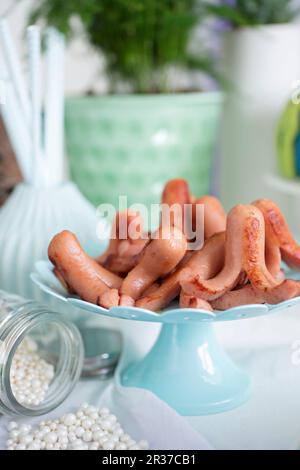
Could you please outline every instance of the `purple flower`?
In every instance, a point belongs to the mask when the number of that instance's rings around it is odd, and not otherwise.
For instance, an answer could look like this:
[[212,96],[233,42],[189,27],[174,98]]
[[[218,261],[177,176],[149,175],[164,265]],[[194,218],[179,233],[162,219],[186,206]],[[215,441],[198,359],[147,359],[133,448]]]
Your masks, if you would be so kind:
[[[220,33],[230,30],[232,25],[231,26],[231,22],[228,20],[222,19],[218,19],[217,21],[216,19],[216,23],[215,27],[217,32]],[[232,7],[236,5],[236,0],[221,0],[216,4]]]

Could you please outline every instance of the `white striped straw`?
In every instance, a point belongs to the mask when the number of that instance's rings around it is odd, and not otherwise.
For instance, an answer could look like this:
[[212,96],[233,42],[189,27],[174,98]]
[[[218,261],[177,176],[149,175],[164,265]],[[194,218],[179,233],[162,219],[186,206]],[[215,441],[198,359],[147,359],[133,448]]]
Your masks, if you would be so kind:
[[63,181],[64,143],[63,137],[64,133],[64,42],[64,37],[54,28],[47,29],[46,44],[46,82],[45,113],[45,141],[46,157],[48,162],[51,184],[58,184]]
[[4,124],[23,176],[25,181],[30,181],[31,177],[31,144],[28,132],[21,114],[20,111],[19,101],[15,95],[15,91],[11,82],[2,78],[5,88],[5,95],[2,102],[0,102],[0,109]]
[[29,73],[31,106],[31,128],[32,134],[33,170],[33,184],[38,185],[45,183],[45,175],[44,170],[46,162],[42,162],[41,151],[41,81],[40,58],[40,29],[34,25],[27,28],[28,52]]
[[21,111],[24,119],[29,129],[30,125],[30,104],[28,95],[23,75],[22,74],[21,65],[17,53],[15,45],[13,41],[12,36],[7,20],[1,17],[0,22],[0,38],[2,43],[2,47],[8,71],[11,79],[13,83],[15,94],[19,102],[19,106]]

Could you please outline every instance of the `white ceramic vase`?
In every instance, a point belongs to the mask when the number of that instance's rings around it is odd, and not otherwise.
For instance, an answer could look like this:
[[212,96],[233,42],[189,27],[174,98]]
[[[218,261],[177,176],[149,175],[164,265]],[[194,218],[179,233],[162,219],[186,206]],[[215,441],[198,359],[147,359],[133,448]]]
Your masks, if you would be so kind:
[[230,84],[230,88],[224,103],[224,109],[222,122],[220,151],[221,157],[221,197],[227,209],[231,207],[238,202],[244,203],[249,202],[259,197],[274,197],[280,204],[279,194],[273,191],[271,186],[266,183],[266,176],[276,173],[275,133],[279,116],[284,106],[291,95],[293,84],[300,79],[300,25],[292,24],[281,24],[250,28],[244,28],[228,33],[225,39],[224,50],[224,73]]
[[[30,275],[34,270],[34,265],[37,260],[47,259],[47,248],[50,240],[55,234],[64,229],[72,230],[78,237],[81,243],[86,246],[98,243],[96,234],[97,226],[96,210],[81,194],[73,183],[69,183],[47,188],[36,188],[30,185],[22,183],[16,187],[12,194],[0,211],[0,287],[5,290],[16,293],[27,298],[32,298],[45,301],[45,297],[30,279]],[[100,242],[98,240],[100,252]]]

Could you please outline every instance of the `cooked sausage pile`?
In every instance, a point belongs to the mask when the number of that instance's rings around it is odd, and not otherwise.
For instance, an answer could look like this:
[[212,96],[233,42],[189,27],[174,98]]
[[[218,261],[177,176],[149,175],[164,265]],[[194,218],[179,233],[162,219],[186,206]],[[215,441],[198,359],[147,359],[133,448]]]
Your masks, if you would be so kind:
[[[143,233],[143,222],[139,213],[128,211],[119,212],[112,227],[112,236],[106,252],[94,260],[85,253],[74,234],[64,231],[56,235],[49,244],[48,256],[54,267],[54,273],[72,295],[77,295],[82,299],[109,309],[115,306],[134,306],[160,312],[178,297],[181,308],[192,308],[210,310],[225,310],[239,305],[263,303],[275,304],[300,295],[300,283],[286,278],[281,268],[282,259],[290,268],[300,269],[300,247],[296,243],[278,206],[272,200],[260,199],[249,205],[237,205],[226,215],[219,201],[211,195],[196,199],[191,195],[187,182],[181,179],[168,181],[163,191],[162,202],[167,206],[175,205],[180,214],[173,213],[167,224],[162,224],[154,234]],[[184,204],[192,204],[191,216],[193,225],[197,204],[204,205],[204,246],[194,251],[189,249],[189,237],[176,222],[185,216]]]

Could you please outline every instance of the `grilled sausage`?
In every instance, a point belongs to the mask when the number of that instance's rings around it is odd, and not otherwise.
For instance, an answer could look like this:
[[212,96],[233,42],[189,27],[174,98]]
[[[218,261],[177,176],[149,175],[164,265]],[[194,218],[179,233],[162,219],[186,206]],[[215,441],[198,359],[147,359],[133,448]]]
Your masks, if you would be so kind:
[[207,240],[201,250],[195,251],[190,257],[186,259],[186,263],[179,268],[165,279],[160,286],[152,292],[140,299],[136,301],[136,306],[154,311],[160,311],[179,295],[180,291],[180,280],[183,274],[198,273],[203,279],[207,279],[216,275],[222,267],[224,262],[224,253],[225,233],[219,233]]
[[133,270],[129,272],[122,284],[120,292],[131,297],[136,300],[141,296],[144,291],[160,277],[167,274],[175,268],[185,254],[187,246],[185,237],[180,230],[175,227],[164,227],[157,230],[156,238],[152,240],[145,250],[141,260],[137,266]]
[[181,285],[183,289],[187,294],[197,296],[205,300],[214,300],[235,287],[240,279],[240,273],[245,272],[251,283],[256,287],[262,290],[266,290],[271,289],[278,285],[281,281],[275,279],[268,270],[265,264],[265,237],[264,220],[260,211],[255,207],[251,205],[236,205],[230,212],[227,219],[227,224],[225,250],[225,261],[223,269],[214,279],[204,280],[197,275],[190,278],[182,279]]
[[299,294],[299,289],[300,285],[299,282],[291,280],[286,280],[281,284],[268,292],[264,292],[254,288],[251,284],[246,285],[239,289],[228,292],[212,302],[212,307],[217,310],[225,310],[242,305],[253,304],[260,304],[264,303],[275,304],[293,298]]
[[179,302],[180,308],[188,308],[205,310],[212,311],[212,306],[206,301],[201,299],[194,296],[189,296],[191,295],[186,294],[182,291],[181,290]]
[[218,199],[214,196],[206,195],[196,200],[193,205],[193,230],[196,230],[196,205],[203,205],[204,209],[204,236],[205,240],[209,238],[216,233],[225,231],[226,227],[226,214],[223,207]]
[[101,295],[110,288],[119,288],[123,280],[105,269],[85,253],[74,234],[65,230],[54,236],[49,245],[48,252],[49,258],[64,280],[67,286],[84,300],[97,304]]
[[259,199],[254,202],[254,205],[260,209],[264,217],[266,225],[277,241],[277,242],[280,247],[282,257],[286,264],[293,269],[300,269],[300,246],[297,244],[289,230],[288,224],[279,208],[273,201],[266,199]]

